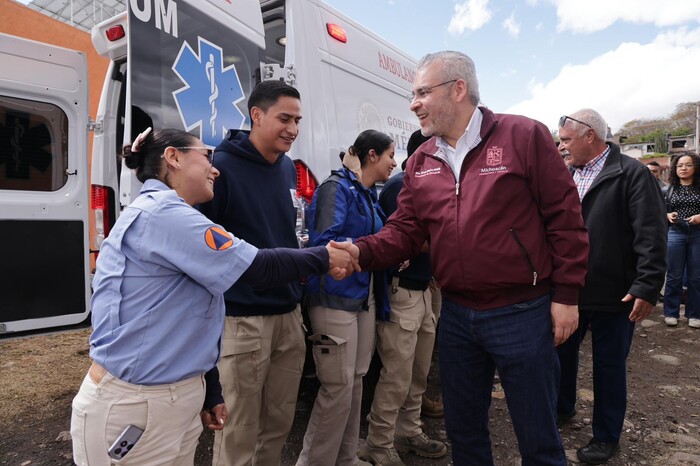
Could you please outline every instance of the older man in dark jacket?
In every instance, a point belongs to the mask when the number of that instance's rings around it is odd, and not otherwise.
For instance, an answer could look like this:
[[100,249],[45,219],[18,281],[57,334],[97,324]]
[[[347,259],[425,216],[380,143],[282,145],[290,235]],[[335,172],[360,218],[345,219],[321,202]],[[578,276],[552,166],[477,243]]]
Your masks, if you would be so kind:
[[580,342],[590,327],[593,351],[594,390],[593,437],[589,444],[577,450],[577,457],[586,464],[604,464],[618,449],[626,408],[626,359],[630,350],[635,323],[648,316],[656,303],[664,280],[666,248],[666,226],[664,202],[656,180],[648,169],[636,160],[620,153],[618,145],[604,142],[608,124],[595,110],[583,109],[559,120],[560,151],[572,159],[571,169],[581,200],[583,218],[589,233],[590,248],[586,281],[579,297],[579,325],[577,330],[558,350],[561,367],[561,383],[557,408],[559,420],[563,423],[575,416],[576,382]]

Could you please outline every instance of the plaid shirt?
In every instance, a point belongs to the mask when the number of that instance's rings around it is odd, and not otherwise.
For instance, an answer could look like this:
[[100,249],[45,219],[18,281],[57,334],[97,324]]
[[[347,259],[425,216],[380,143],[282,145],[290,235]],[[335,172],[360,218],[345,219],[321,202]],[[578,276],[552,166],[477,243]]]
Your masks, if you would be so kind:
[[582,199],[592,184],[595,179],[601,171],[604,165],[611,148],[608,146],[605,151],[588,162],[588,163],[581,167],[575,167],[573,174],[573,179],[577,187],[580,199]]

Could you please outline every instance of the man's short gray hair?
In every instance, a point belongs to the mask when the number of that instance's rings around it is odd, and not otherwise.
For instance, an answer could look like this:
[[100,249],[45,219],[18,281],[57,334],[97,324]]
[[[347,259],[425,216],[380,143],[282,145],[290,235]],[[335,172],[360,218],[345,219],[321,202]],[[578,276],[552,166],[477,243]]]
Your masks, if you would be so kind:
[[[598,139],[602,141],[606,141],[608,125],[602,116],[595,110],[589,108],[585,108],[570,114],[571,117],[588,124],[594,131]],[[568,121],[567,125],[571,125],[573,129],[579,130],[579,134],[582,134],[590,128],[582,124],[572,120],[566,120]]]
[[472,59],[463,53],[454,51],[441,51],[434,53],[425,55],[418,63],[418,69],[423,68],[434,62],[441,62],[443,66],[441,74],[441,80],[444,81],[455,79],[464,79],[467,85],[471,104],[475,106],[479,104],[480,100],[479,87],[474,63]]

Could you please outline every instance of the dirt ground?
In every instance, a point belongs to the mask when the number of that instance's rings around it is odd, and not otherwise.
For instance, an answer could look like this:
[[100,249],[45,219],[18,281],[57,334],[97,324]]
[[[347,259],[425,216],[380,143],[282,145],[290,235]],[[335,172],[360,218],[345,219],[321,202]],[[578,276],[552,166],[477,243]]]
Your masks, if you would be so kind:
[[[665,327],[659,308],[653,317],[637,326],[628,365],[629,402],[620,452],[609,464],[614,466],[661,465],[700,465],[700,330],[690,329],[683,318],[676,329]],[[71,402],[89,365],[87,353],[89,330],[85,329],[56,334],[0,339],[0,465],[72,465],[69,432]],[[592,370],[590,362],[590,341],[587,337],[582,349],[578,415],[561,431],[571,464],[576,464],[575,449],[587,442],[591,435],[592,399]],[[520,465],[517,448],[502,390],[494,384],[491,428],[496,465]],[[305,427],[313,400],[314,380],[305,379],[302,386],[294,425],[283,453],[283,466],[292,465],[300,451]],[[212,436],[206,432],[201,439],[196,462],[197,466],[210,464]],[[426,430],[431,436],[447,440],[442,420],[425,419]],[[441,460],[427,460],[404,455],[406,465],[450,465],[449,457]],[[362,423],[362,437],[366,432],[366,424]]]

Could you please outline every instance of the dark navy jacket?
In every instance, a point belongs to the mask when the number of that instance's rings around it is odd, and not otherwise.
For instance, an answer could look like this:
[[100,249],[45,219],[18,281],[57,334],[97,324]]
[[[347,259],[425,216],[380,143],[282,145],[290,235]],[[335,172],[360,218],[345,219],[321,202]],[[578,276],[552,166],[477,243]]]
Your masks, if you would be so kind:
[[[423,252],[410,260],[410,266],[402,271],[392,270],[391,276],[403,277],[420,282],[429,282],[432,278],[432,272],[429,253]],[[388,217],[397,210],[397,199],[403,185],[404,172],[400,172],[390,178],[384,186],[379,197],[379,205]]]
[[[230,232],[259,248],[285,247],[299,248],[295,230],[296,222],[296,210],[292,199],[296,189],[296,173],[292,159],[281,153],[274,164],[267,162],[250,141],[247,132],[231,130],[215,151],[214,166],[222,173],[214,182],[214,200],[201,205],[197,208],[214,222],[220,224]],[[283,286],[261,289],[239,281],[224,293],[226,305],[226,315],[234,316],[271,315],[287,313],[294,310],[301,297],[301,283],[294,283]]]

